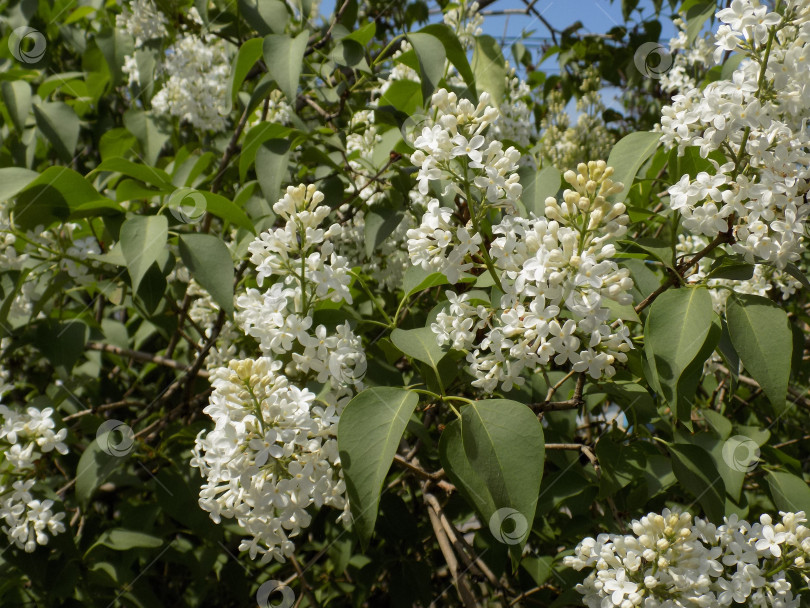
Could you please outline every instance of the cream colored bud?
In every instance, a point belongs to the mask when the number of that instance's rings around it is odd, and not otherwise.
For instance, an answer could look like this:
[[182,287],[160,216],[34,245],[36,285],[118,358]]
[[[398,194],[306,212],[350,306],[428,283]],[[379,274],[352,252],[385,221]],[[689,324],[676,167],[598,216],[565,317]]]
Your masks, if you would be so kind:
[[575,205],[580,198],[580,194],[574,190],[566,189],[563,194],[563,198],[565,202],[566,202],[570,205]]
[[577,176],[575,172],[571,170],[567,170],[563,176],[566,182],[570,184],[573,188],[577,186]]

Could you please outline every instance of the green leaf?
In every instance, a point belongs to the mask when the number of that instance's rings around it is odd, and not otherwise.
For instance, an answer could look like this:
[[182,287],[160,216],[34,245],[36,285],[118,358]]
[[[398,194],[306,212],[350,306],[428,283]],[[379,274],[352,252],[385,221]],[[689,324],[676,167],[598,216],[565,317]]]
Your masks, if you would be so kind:
[[624,183],[624,190],[613,197],[614,202],[621,202],[625,200],[635,179],[636,175],[643,164],[655,151],[659,144],[660,133],[650,132],[635,132],[624,137],[613,147],[606,164],[614,168],[613,181]]
[[28,186],[31,182],[39,176],[37,172],[22,168],[14,167],[5,167],[0,169],[0,201],[6,201],[12,198],[18,193]]
[[473,98],[477,98],[474,75],[467,57],[467,53],[456,35],[450,27],[443,23],[428,25],[421,29],[419,33],[429,34],[440,40],[443,45],[447,59],[454,65],[467,85]]
[[704,418],[719,437],[721,439],[725,440],[731,435],[732,429],[732,423],[723,415],[713,410],[707,408],[700,410],[700,412]]
[[[128,426],[113,426],[114,420],[109,420],[105,423],[110,430],[106,432],[101,432],[88,446],[80,457],[77,468],[75,489],[76,499],[82,504],[86,506],[95,491],[123,461],[128,452],[126,448],[131,447],[132,431]],[[123,438],[115,438],[123,432]]]
[[155,164],[163,146],[169,138],[169,134],[164,130],[163,126],[152,116],[139,109],[133,108],[124,114],[123,121],[126,128],[136,138],[140,145],[144,162],[151,165]]
[[99,150],[102,161],[114,157],[123,157],[134,147],[137,141],[134,135],[124,128],[116,128],[105,132],[101,137],[99,143]]
[[751,375],[762,387],[778,415],[784,412],[790,372],[793,335],[785,311],[768,299],[760,296],[734,293],[728,299],[726,309],[726,318],[730,337],[735,350]]
[[329,54],[330,59],[340,66],[361,70],[367,72],[372,72],[366,60],[366,52],[364,47],[358,41],[345,37],[336,43],[335,46]]
[[372,21],[345,36],[345,39],[350,39],[356,41],[364,47],[372,40],[376,32],[376,21]]
[[248,171],[255,161],[257,153],[261,145],[268,140],[283,140],[291,138],[292,129],[276,123],[266,122],[262,122],[250,129],[245,137],[239,160],[239,166],[240,180],[245,182]]
[[26,81],[16,80],[14,81],[4,81],[0,90],[2,94],[3,101],[7,109],[11,119],[17,132],[21,134],[24,130],[26,121],[32,109],[32,98],[30,85]]
[[422,107],[423,101],[420,84],[410,80],[394,80],[379,100],[378,107],[391,106],[410,116],[414,115],[417,109]]
[[133,162],[121,157],[112,157],[104,160],[95,168],[93,172],[99,172],[106,171],[120,173],[148,184],[152,184],[166,191],[172,191],[174,187],[168,174],[163,170],[143,164]]
[[295,105],[304,54],[306,49],[309,33],[305,30],[293,39],[283,34],[271,34],[265,37],[263,45],[263,54],[268,71],[287,98],[288,103]]
[[283,1],[279,0],[238,0],[239,14],[262,36],[272,33],[279,34],[283,34],[289,17],[289,13]]
[[49,102],[35,105],[34,110],[37,126],[41,132],[53,146],[58,156],[63,162],[68,163],[72,161],[78,141],[80,129],[79,118],[71,107],[62,102]]
[[482,514],[496,539],[510,546],[513,557],[519,558],[535,516],[545,457],[545,447],[542,425],[529,407],[517,402],[502,399],[476,401],[461,410],[462,436],[464,451],[470,466],[483,481],[492,497],[495,512]]
[[810,290],[810,281],[802,271],[793,263],[790,262],[786,264],[784,270],[787,272],[803,285],[806,289]]
[[462,421],[457,419],[447,424],[440,437],[439,444],[439,454],[442,465],[450,479],[467,502],[475,508],[484,520],[488,520],[497,509],[493,498],[486,484],[471,465],[464,449],[462,434]]
[[447,284],[448,281],[445,275],[441,273],[432,273],[421,268],[421,266],[411,266],[406,270],[403,280],[403,298],[406,298],[418,292],[431,287]]
[[165,216],[160,215],[152,216],[132,216],[123,223],[120,233],[120,241],[122,253],[127,263],[127,267],[132,283],[133,290],[137,291],[141,280],[151,265],[156,262],[165,248],[168,236],[168,222]]
[[33,228],[39,225],[47,226],[54,222],[94,215],[120,213],[124,211],[117,203],[103,196],[93,187],[89,181],[70,168],[58,166],[51,166],[27,185],[17,198],[15,209],[15,218],[22,228]]
[[493,105],[499,106],[503,98],[506,85],[507,72],[504,58],[500,48],[494,38],[488,35],[481,35],[476,37],[472,61],[472,70],[475,76],[476,85],[479,92],[486,91],[491,95]]
[[623,240],[617,241],[628,251],[640,251],[648,254],[651,259],[662,263],[669,268],[674,269],[673,261],[674,253],[672,247],[666,242],[662,240],[649,237],[642,237],[632,240]]
[[654,372],[655,379],[650,382],[657,387],[669,403],[674,406],[678,403],[678,382],[691,363],[695,360],[705,343],[711,329],[715,315],[712,306],[711,296],[706,288],[683,288],[666,291],[652,303],[645,325],[645,354],[648,364]]
[[233,63],[229,89],[233,100],[235,100],[240,89],[247,75],[263,53],[263,46],[264,42],[262,38],[253,38],[246,41],[241,45]]
[[426,33],[410,33],[406,36],[414,49],[418,58],[423,100],[428,100],[439,85],[439,81],[443,78],[446,58],[446,54],[444,46],[440,40],[434,36]]
[[735,256],[723,256],[714,262],[709,272],[706,276],[707,279],[723,279],[741,281],[748,281],[753,277],[754,269],[754,265],[745,262]]
[[383,208],[377,205],[374,209],[367,212],[365,216],[365,225],[364,229],[365,243],[365,249],[366,253],[369,258],[373,255],[375,249],[381,245],[393,232],[400,224],[404,216],[404,212],[387,208]]
[[382,486],[397,450],[402,435],[418,403],[418,394],[401,388],[383,387],[374,387],[362,391],[348,403],[340,417],[338,428],[338,447],[355,527],[363,545],[367,546],[374,529]]
[[686,11],[686,20],[687,26],[686,30],[687,38],[687,43],[691,46],[703,28],[707,20],[714,14],[717,9],[717,3],[713,0],[703,0],[703,1],[695,3]]
[[212,297],[215,302],[228,314],[233,314],[233,304],[234,264],[227,246],[221,239],[209,234],[191,233],[179,235],[179,249],[182,260],[189,269],[194,278]]
[[710,456],[705,450],[695,445],[671,444],[668,449],[672,457],[673,472],[681,485],[700,502],[707,517],[714,523],[721,522],[725,512],[725,489],[724,482]]
[[290,140],[273,139],[264,142],[256,153],[256,173],[264,197],[272,206],[279,198],[279,191],[282,183],[288,171],[288,162],[290,151]]
[[773,500],[778,510],[787,512],[810,511],[810,488],[804,480],[790,473],[772,471],[768,471],[766,475]]
[[394,345],[405,354],[419,361],[426,363],[436,370],[439,362],[445,355],[445,351],[443,347],[438,344],[436,334],[428,327],[408,330],[403,330],[398,328],[393,330],[390,337]]
[[104,546],[117,551],[125,551],[136,548],[155,548],[163,545],[163,540],[159,537],[141,532],[119,528],[114,528],[103,532],[96,542],[85,552],[85,556],[96,547],[100,546]]
[[742,53],[732,53],[722,66],[721,74],[721,78],[725,80],[732,80],[734,72],[736,71],[743,59],[745,59],[746,55]]
[[202,216],[203,212],[208,212],[224,220],[249,231],[255,234],[255,228],[251,220],[239,206],[223,196],[207,191],[202,191],[191,188],[179,188],[167,199],[166,204],[172,209],[178,209],[174,216],[186,223],[194,222]]
[[550,165],[538,171],[529,166],[520,167],[518,171],[523,189],[521,200],[527,212],[532,212],[539,217],[544,215],[546,198],[555,196],[561,187],[562,175],[556,167]]

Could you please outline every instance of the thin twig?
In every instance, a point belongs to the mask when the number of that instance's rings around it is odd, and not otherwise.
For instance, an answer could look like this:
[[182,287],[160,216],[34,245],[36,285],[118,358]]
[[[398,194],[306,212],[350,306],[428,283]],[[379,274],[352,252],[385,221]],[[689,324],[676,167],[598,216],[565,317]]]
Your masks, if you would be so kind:
[[[114,345],[96,342],[89,342],[86,346],[87,349],[109,353],[159,365],[183,371],[187,371],[189,367],[173,359],[141,351],[138,351],[120,347]],[[201,371],[200,375],[206,377],[209,375],[206,371]]]

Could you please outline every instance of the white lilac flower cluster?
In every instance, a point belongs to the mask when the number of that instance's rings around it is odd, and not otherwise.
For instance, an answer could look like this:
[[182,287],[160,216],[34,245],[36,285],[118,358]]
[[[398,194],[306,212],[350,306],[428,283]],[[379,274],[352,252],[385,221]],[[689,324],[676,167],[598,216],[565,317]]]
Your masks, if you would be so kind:
[[[499,108],[499,116],[492,126],[491,133],[486,133],[493,139],[510,141],[526,149],[532,146],[536,137],[536,129],[531,110],[526,100],[531,94],[531,90],[527,82],[517,77],[515,68],[509,68],[507,61],[508,73],[506,78],[505,97]],[[536,167],[536,160],[529,154],[524,154],[520,160],[520,164]]]
[[780,5],[784,15],[769,11],[768,6],[755,0],[733,0],[729,8],[719,11],[716,16],[723,22],[716,35],[715,61],[730,50],[745,57],[731,79],[712,82],[703,89],[691,89],[673,98],[673,104],[664,108],[661,125],[663,142],[682,153],[687,146],[697,146],[703,158],[718,150],[726,155],[727,162],[721,164],[710,158],[714,172],[701,172],[693,179],[685,174],[670,190],[669,206],[683,216],[685,228],[693,233],[713,238],[730,230],[734,241],[731,250],[744,256],[747,261],[763,260],[784,268],[787,263],[797,261],[804,249],[803,235],[808,212],[807,195],[810,176],[810,132],[807,127],[810,98],[807,94],[810,81],[810,8],[804,0],[787,0]]
[[64,428],[54,433],[53,408],[40,409],[29,407],[22,413],[0,404],[0,513],[3,531],[11,543],[30,554],[39,545],[48,545],[49,535],[53,536],[66,531],[63,523],[64,513],[53,513],[54,501],[49,499],[41,500],[34,497],[32,490],[35,483],[35,463],[46,454],[55,451],[65,455],[68,451],[64,441],[68,432]]
[[478,2],[474,2],[468,3],[467,0],[459,0],[461,1],[449,4],[443,16],[443,21],[447,25],[455,32],[461,43],[468,50],[474,46],[476,36],[482,34],[483,30],[482,28],[484,21],[483,15],[479,14],[479,6]]
[[[348,521],[349,513],[336,442],[337,425],[342,408],[361,386],[366,363],[363,347],[347,322],[331,332],[323,325],[313,326],[314,307],[324,301],[352,303],[346,259],[336,254],[332,241],[341,237],[342,229],[337,223],[326,229],[319,227],[331,211],[313,185],[290,187],[272,209],[285,221],[285,226],[262,233],[249,247],[260,288],[267,280],[272,284],[265,290],[252,288],[236,298],[236,321],[245,333],[257,339],[262,357],[234,360],[212,372],[213,395],[204,411],[215,421],[215,429],[198,434],[191,463],[206,479],[201,489],[199,503],[218,523],[222,517],[235,518],[248,536],[239,546],[253,558],[284,560],[293,553],[293,538],[311,523],[307,508],[325,505],[344,510],[338,520]],[[313,382],[325,385],[317,395],[302,385]]]
[[498,110],[489,104],[490,96],[483,92],[477,106],[466,99],[458,99],[454,93],[441,89],[432,95],[431,106],[436,113],[432,126],[425,126],[414,142],[415,150],[411,156],[411,162],[419,168],[417,178],[419,194],[428,195],[431,181],[447,180],[444,196],[450,193],[460,196],[467,202],[470,219],[461,226],[456,226],[452,218],[454,211],[441,205],[437,198],[430,200],[419,227],[407,231],[410,260],[426,270],[445,274],[451,283],[457,283],[461,273],[470,270],[474,264],[469,258],[478,251],[482,239],[475,226],[484,208],[501,208],[513,212],[522,191],[517,170],[521,153],[512,146],[504,150],[502,142],[495,140],[487,141],[482,132],[498,117]]
[[350,123],[351,132],[346,135],[346,149],[355,195],[350,202],[346,202],[338,208],[343,229],[340,239],[340,249],[352,266],[362,266],[364,272],[379,286],[390,291],[400,288],[405,271],[410,266],[406,245],[406,232],[416,224],[416,218],[410,210],[406,210],[401,220],[388,237],[375,248],[373,255],[369,256],[366,247],[366,216],[385,202],[386,194],[380,181],[371,177],[379,170],[374,161],[381,162],[377,155],[382,138],[377,129],[373,109],[355,112]]
[[166,27],[167,21],[165,15],[157,8],[152,0],[132,0],[130,5],[123,7],[120,14],[116,15],[116,26],[130,34],[134,39],[136,48],[151,40],[168,35]]
[[723,525],[718,526],[689,514],[665,509],[661,514],[651,513],[631,523],[632,535],[601,534],[595,538],[586,538],[576,548],[574,555],[564,558],[564,564],[577,570],[592,569],[578,589],[589,608],[631,607],[656,608],[716,607],[729,605],[763,608],[799,608],[801,598],[788,579],[790,574],[800,575],[806,583],[810,558],[810,532],[804,512],[792,513],[780,512],[781,520],[774,521],[767,513],[752,524],[733,515],[724,519]]
[[547,102],[548,110],[540,125],[542,136],[538,146],[539,155],[558,168],[570,167],[593,158],[603,158],[607,157],[614,143],[614,138],[608,131],[603,118],[605,107],[600,94],[601,76],[597,66],[590,66],[584,73],[579,96],[576,101],[577,119],[575,126],[570,126],[570,121],[562,91],[554,88],[549,94]]
[[[187,295],[192,298],[188,313],[189,318],[204,333],[200,338],[199,346],[202,347],[210,340],[220,309],[208,292],[192,279],[186,278],[183,282],[187,284]],[[222,325],[214,344],[206,356],[204,364],[206,369],[210,371],[218,367],[226,366],[230,360],[245,358],[245,353],[237,347],[237,343],[242,334],[234,324],[226,320]]]
[[[687,277],[687,281],[693,283],[701,282],[707,286],[712,297],[714,309],[719,313],[725,311],[725,304],[731,290],[740,293],[771,297],[771,294],[778,294],[782,300],[786,300],[795,293],[802,286],[799,282],[786,272],[765,264],[755,264],[751,279],[744,280],[737,280],[718,278],[712,278],[706,279],[714,262],[709,257],[705,257],[700,260],[693,273]],[[706,237],[692,235],[688,236],[681,234],[675,248],[677,255],[692,255],[704,249],[710,243]]]
[[247,126],[246,131],[264,121],[286,125],[290,124],[294,110],[284,99],[284,95],[279,89],[274,89],[266,95],[264,103],[259,105],[247,121]]
[[[150,101],[154,114],[175,117],[199,130],[219,132],[227,126],[230,107],[228,83],[230,75],[230,60],[228,48],[222,39],[215,39],[190,32],[188,23],[180,27],[184,31],[158,58],[154,76],[163,80],[162,86]],[[132,0],[131,6],[125,6],[116,18],[116,25],[134,37],[135,54],[125,56],[122,71],[128,75],[128,85],[142,84],[145,76],[140,73],[138,54],[147,42],[168,36],[166,16],[149,0]],[[203,23],[196,8],[192,7],[188,13],[188,22],[196,27]]]
[[0,202],[0,267],[1,271],[27,270],[26,278],[12,298],[8,314],[15,324],[24,322],[35,310],[37,302],[58,271],[65,271],[78,285],[87,285],[95,280],[94,267],[99,264],[93,258],[101,252],[97,239],[92,236],[82,236],[80,224],[67,222],[57,229],[46,230],[41,225],[24,232],[14,226],[9,215],[9,205]]
[[628,272],[611,260],[616,251],[610,240],[625,234],[628,221],[624,204],[608,202],[605,198],[620,191],[623,187],[609,179],[613,171],[601,160],[578,166],[578,173],[567,171],[564,178],[573,188],[564,191],[562,205],[551,197],[546,200],[545,217],[528,219],[508,214],[492,229],[495,235],[489,253],[504,294],[498,303],[475,303],[469,293],[457,295],[448,291],[450,306],[438,314],[432,328],[441,344],[448,343],[455,349],[466,351],[474,386],[491,393],[500,385],[507,392],[514,384],[523,385],[522,372],[551,364],[570,365],[573,371],[586,372],[594,379],[615,375],[614,363],[627,361],[627,353],[632,347],[628,329],[620,320],[611,326],[611,311],[603,304],[606,298],[624,305],[633,302],[629,290],[634,286]]
[[208,39],[191,34],[181,37],[169,47],[162,65],[162,70],[168,78],[161,89],[152,99],[152,108],[158,114],[174,116],[200,130],[217,132],[223,130],[228,123],[228,115],[230,108],[228,89],[228,82],[230,75],[230,64],[225,42],[220,39]]
[[682,18],[678,17],[673,20],[673,24],[677,29],[677,36],[669,40],[669,47],[672,57],[671,67],[663,72],[660,79],[662,89],[670,94],[679,93],[696,88],[703,78],[708,69],[714,65],[714,37],[709,33],[697,37],[690,43],[688,38],[686,24]]

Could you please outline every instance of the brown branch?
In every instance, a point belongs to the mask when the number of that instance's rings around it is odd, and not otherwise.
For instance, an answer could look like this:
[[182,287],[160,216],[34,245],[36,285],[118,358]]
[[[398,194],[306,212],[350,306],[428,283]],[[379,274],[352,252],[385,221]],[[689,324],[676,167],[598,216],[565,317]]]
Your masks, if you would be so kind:
[[308,47],[305,53],[305,57],[327,44],[331,37],[333,29],[337,23],[342,17],[350,2],[350,0],[345,0],[339,8],[334,14],[329,26],[327,30],[322,37],[318,38],[318,34],[313,34],[308,41]]
[[321,604],[316,599],[304,575],[304,572],[295,557],[291,555],[290,559],[292,564],[295,569],[301,584],[302,589],[309,601],[312,608],[320,608]]
[[[548,398],[542,402],[528,405],[533,411],[541,416],[544,412],[553,411],[575,409],[580,407],[585,403],[582,396],[585,380],[585,374],[581,372],[578,378],[572,398],[564,401],[549,401]],[[553,395],[562,384],[575,373],[571,372],[553,387],[549,391],[548,395]]]
[[[165,357],[141,351],[137,351],[108,344],[96,342],[91,342],[86,345],[86,349],[110,353],[140,361],[151,363],[183,371],[189,370],[189,367],[175,360]],[[207,377],[208,373],[203,371],[199,374]]]
[[[465,608],[479,608],[479,604],[476,599],[473,593],[468,580],[464,573],[459,571],[459,566],[458,561],[454,553],[448,537],[441,523],[439,516],[430,503],[427,498],[427,492],[423,493],[430,521],[441,552],[449,569],[453,583]],[[423,488],[427,488],[427,484],[424,484]]]
[[648,296],[638,305],[634,309],[637,314],[651,304],[657,297],[670,288],[682,281],[684,274],[708,254],[721,245],[727,243],[732,243],[733,239],[731,223],[731,218],[729,218],[729,228],[726,232],[718,234],[712,242],[708,244],[705,248],[693,256],[688,262],[680,264],[675,270],[677,271],[669,277],[665,283]]
[[394,463],[414,473],[421,478],[436,485],[447,493],[451,493],[456,490],[455,486],[444,479],[444,471],[441,469],[434,473],[428,472],[419,466],[410,459],[406,459],[395,453],[394,459]]
[[497,587],[501,587],[500,583],[488,566],[477,556],[475,551],[457,531],[447,517],[437,498],[431,494],[427,493],[423,496],[429,506],[433,508],[441,523],[449,540],[452,544],[456,551],[461,557],[468,569],[476,575],[485,577],[492,586]]

